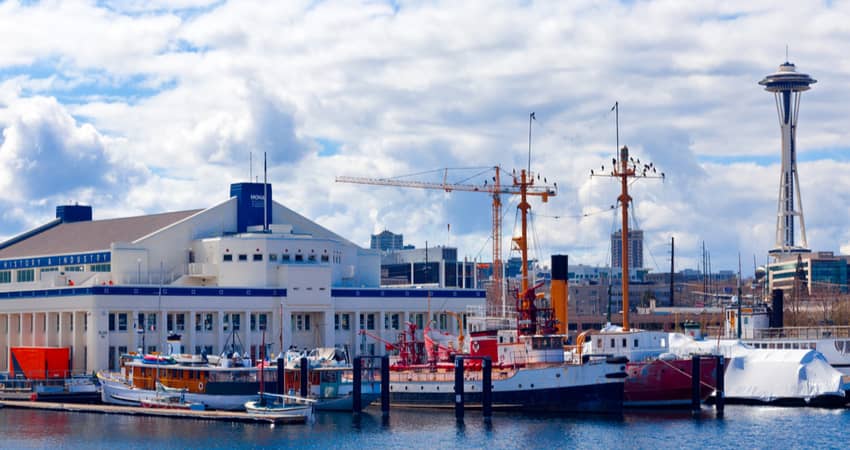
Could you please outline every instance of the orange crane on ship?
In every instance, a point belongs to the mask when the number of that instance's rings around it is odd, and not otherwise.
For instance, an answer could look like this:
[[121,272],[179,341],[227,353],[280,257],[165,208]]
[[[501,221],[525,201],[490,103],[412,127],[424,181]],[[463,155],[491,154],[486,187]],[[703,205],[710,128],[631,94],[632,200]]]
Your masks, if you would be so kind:
[[[493,282],[499,289],[499,298],[504,295],[502,287],[502,274],[503,268],[501,244],[502,236],[501,207],[502,209],[501,194],[522,195],[527,210],[528,206],[525,202],[525,196],[539,196],[545,204],[550,197],[557,195],[557,183],[551,187],[547,185],[534,185],[534,177],[524,169],[519,174],[513,173],[513,183],[509,185],[502,185],[500,175],[501,170],[499,166],[494,166],[493,184],[469,184],[448,182],[448,168],[442,170],[444,174],[442,182],[435,182],[404,180],[396,178],[378,178],[343,176],[336,177],[335,182],[427,189],[440,190],[447,192],[457,191],[486,193],[492,196],[492,234]],[[526,248],[527,242],[516,242],[517,238],[513,239],[520,249]],[[523,289],[527,289],[527,277],[524,281]]]

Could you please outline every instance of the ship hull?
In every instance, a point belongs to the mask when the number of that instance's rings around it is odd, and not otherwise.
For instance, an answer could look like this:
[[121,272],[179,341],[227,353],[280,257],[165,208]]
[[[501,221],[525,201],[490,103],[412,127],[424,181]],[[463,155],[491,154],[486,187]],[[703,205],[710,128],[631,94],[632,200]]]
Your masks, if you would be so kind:
[[[519,410],[533,412],[588,413],[608,414],[621,412],[623,405],[623,378],[606,378],[607,374],[615,373],[618,377],[617,369],[602,364],[577,366],[567,365],[536,369],[520,369],[510,376],[500,379],[494,370],[492,394],[492,408],[497,409]],[[390,402],[395,407],[454,408],[455,401],[453,373],[424,374],[393,373],[395,379],[407,377],[407,381],[390,381]],[[464,407],[469,408],[482,408],[481,380],[467,380],[464,384]]]
[[[631,362],[626,364],[626,369],[628,376],[625,381],[624,398],[624,406],[628,408],[665,408],[688,407],[692,402],[692,361],[688,359],[677,359],[668,361],[657,359],[652,361],[642,362]],[[706,400],[715,390],[717,378],[717,358],[701,358],[700,363],[700,401]]]

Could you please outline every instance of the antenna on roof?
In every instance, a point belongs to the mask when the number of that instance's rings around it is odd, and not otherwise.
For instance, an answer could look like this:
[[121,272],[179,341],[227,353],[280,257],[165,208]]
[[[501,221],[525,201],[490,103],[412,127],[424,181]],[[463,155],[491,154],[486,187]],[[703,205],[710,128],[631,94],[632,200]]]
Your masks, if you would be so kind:
[[263,230],[265,234],[269,231],[268,224],[268,214],[267,207],[268,209],[267,177],[267,167],[266,152],[264,152],[264,167],[263,165],[264,173],[264,184],[263,182],[264,188],[263,196],[264,208],[263,210],[264,214],[264,228]]

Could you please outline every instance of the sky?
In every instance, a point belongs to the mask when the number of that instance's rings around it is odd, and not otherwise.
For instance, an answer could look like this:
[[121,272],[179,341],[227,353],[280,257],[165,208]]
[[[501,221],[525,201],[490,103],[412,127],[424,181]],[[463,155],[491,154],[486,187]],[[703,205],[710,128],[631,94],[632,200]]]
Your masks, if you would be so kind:
[[[665,179],[639,179],[632,184],[634,223],[645,232],[645,266],[655,271],[668,271],[671,238],[675,238],[676,270],[699,267],[704,244],[714,270],[737,270],[739,253],[745,275],[774,247],[780,167],[780,135],[774,99],[757,84],[787,58],[818,81],[802,98],[797,140],[801,192],[809,247],[817,250],[850,253],[850,126],[849,2],[733,1],[319,1],[102,0],[98,1],[5,1],[0,8],[0,129],[0,240],[52,220],[57,204],[92,204],[95,220],[206,207],[227,199],[229,183],[262,179],[262,155],[266,152],[274,199],[360,245],[368,246],[370,235],[385,229],[404,234],[405,244],[457,246],[461,257],[490,261],[491,207],[488,195],[337,183],[338,175],[481,184],[500,166],[504,178],[530,164],[532,172],[558,191],[547,203],[532,199],[531,255],[546,262],[552,253],[569,254],[571,264],[606,265],[610,258],[609,234],[620,226],[614,206],[619,188],[614,179],[589,176],[591,170],[609,168],[618,142],[612,105],[619,103],[619,140],[637,158],[665,172]],[[516,225],[516,197],[504,197],[503,246],[507,258]]]

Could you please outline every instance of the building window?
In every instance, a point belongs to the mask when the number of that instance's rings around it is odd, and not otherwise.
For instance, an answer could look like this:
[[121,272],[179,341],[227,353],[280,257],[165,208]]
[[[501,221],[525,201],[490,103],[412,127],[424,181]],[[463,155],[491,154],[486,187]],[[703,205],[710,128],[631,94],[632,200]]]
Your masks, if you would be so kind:
[[350,330],[350,314],[346,313],[340,314],[335,314],[335,330]]
[[147,329],[153,331],[157,330],[157,314],[148,314],[147,317]]
[[257,322],[257,318],[255,314],[250,314],[250,330],[252,331],[256,331]]
[[118,316],[118,331],[127,331],[127,314],[125,313],[119,313]]
[[232,262],[233,260],[233,255],[231,254],[223,254],[223,262]]
[[311,316],[308,314],[304,316],[304,326],[306,331],[309,331],[310,329],[310,320]]
[[267,327],[268,317],[266,313],[262,313],[258,315],[260,329],[263,330],[267,329]]
[[[202,329],[202,321],[201,314],[196,312],[195,317],[195,331],[201,331]],[[200,353],[198,350],[196,353]]]
[[233,330],[235,331],[239,331],[240,329],[241,315],[239,314],[232,314],[232,320]]
[[375,328],[375,314],[367,314],[366,317],[366,328],[369,330],[374,330]]
[[239,254],[238,257],[238,261],[242,262],[247,261],[247,254]]
[[144,330],[145,328],[145,314],[143,313],[138,313],[137,317],[137,321],[135,327],[138,330]]
[[93,264],[89,266],[91,272],[111,272],[111,264],[109,263],[103,263],[101,264]]
[[115,331],[115,314],[113,313],[109,313],[108,318],[108,330],[111,331]]
[[261,254],[253,254],[253,261],[263,261],[263,255]]
[[64,271],[69,272],[83,272],[84,270],[84,266],[82,265],[72,265],[70,266],[66,266],[64,267]]
[[12,279],[11,275],[11,271],[6,270],[8,271],[0,271],[0,283],[11,283],[11,279]]
[[272,262],[276,262],[278,259],[278,255],[274,253],[270,253],[272,254],[269,254],[269,261]]
[[185,316],[183,313],[179,313],[175,315],[176,326],[176,330],[179,331],[184,331],[185,327]]
[[207,313],[205,314],[204,325],[204,330],[207,331],[212,331],[213,329],[213,317],[212,313]]
[[400,318],[398,313],[395,313],[391,315],[391,328],[395,330],[399,330],[400,328]]
[[225,331],[229,331],[230,321],[230,314],[228,313],[224,313],[223,316],[223,330]]
[[31,282],[35,281],[34,276],[34,269],[21,269],[17,270],[16,277],[16,281],[20,283],[21,282]]
[[118,346],[118,356],[125,355],[128,353],[128,347],[126,346]]

